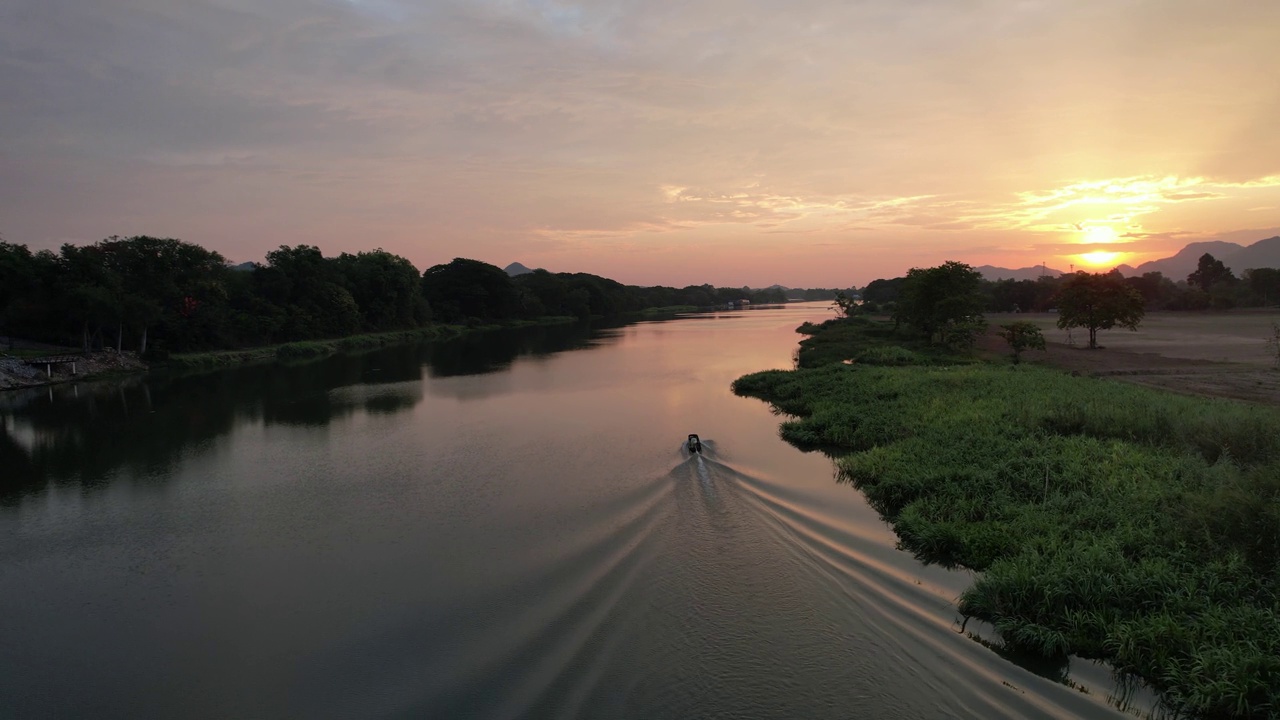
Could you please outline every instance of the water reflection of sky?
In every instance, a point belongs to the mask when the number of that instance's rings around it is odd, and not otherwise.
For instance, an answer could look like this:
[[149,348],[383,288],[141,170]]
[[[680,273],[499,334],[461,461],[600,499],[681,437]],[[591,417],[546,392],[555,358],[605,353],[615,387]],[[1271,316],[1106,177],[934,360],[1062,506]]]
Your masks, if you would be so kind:
[[[745,718],[787,716],[798,707],[809,717],[964,715],[1005,716],[1108,714],[1098,700],[1021,670],[955,632],[953,601],[968,575],[916,564],[858,492],[833,482],[830,458],[781,443],[776,418],[762,402],[731,395],[729,381],[750,370],[789,366],[802,308],[610,330],[606,338],[566,337],[566,347],[591,347],[589,352],[556,352],[544,333],[495,341],[490,374],[467,373],[458,358],[477,358],[477,348],[400,348],[300,365],[245,368],[207,375],[67,388],[4,411],[0,451],[31,466],[30,484],[17,483],[0,507],[0,578],[27,591],[0,595],[0,697],[16,698],[18,716],[158,716],[160,707],[207,707],[209,716],[640,717],[695,717],[713,701]],[[690,431],[706,440],[708,456],[693,459],[680,449]],[[688,679],[716,678],[715,688],[688,694]]]
[[[335,422],[361,416],[392,416],[414,409],[427,394],[459,400],[480,399],[514,391],[509,373],[519,358],[535,369],[548,358],[565,350],[591,347],[595,342],[588,327],[578,324],[476,333],[450,342],[386,348],[356,355],[339,355],[301,364],[249,366],[195,375],[153,374],[113,380],[60,385],[9,392],[0,397],[0,459],[8,469],[0,483],[0,498],[12,498],[51,482],[101,482],[119,470],[151,476],[173,466],[189,448],[199,448],[243,425],[284,425],[322,429]],[[523,379],[537,387],[537,372]]]

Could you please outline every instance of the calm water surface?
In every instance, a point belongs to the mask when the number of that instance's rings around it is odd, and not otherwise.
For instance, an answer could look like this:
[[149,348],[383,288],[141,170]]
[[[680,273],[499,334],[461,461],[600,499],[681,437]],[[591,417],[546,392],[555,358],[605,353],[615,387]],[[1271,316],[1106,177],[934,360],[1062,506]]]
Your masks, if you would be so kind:
[[[1124,716],[1109,706],[1106,673],[1072,662],[1071,680],[1095,685],[1088,694],[1032,673],[960,633],[953,602],[970,577],[922,566],[895,548],[892,534],[854,489],[834,482],[831,460],[803,453],[777,439],[778,417],[759,401],[733,397],[728,384],[747,371],[791,366],[799,322],[831,316],[820,304],[592,330],[575,326],[491,334],[444,345],[400,348],[291,367],[245,368],[192,378],[152,377],[0,395],[0,706],[3,717],[192,718],[951,718]],[[708,441],[704,458],[683,453],[682,440],[693,431]],[[1039,672],[1065,677],[1066,662]]]

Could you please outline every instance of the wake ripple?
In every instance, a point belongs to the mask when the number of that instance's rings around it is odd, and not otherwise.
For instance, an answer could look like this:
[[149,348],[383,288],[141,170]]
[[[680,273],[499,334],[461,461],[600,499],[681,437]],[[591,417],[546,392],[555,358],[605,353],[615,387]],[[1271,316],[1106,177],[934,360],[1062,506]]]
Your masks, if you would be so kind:
[[[748,505],[792,555],[825,581],[826,590],[871,622],[880,644],[894,647],[895,653],[931,670],[918,681],[937,693],[953,692],[966,710],[976,717],[1001,716],[1096,717],[1122,714],[1095,699],[998,658],[993,651],[960,635],[961,621],[955,607],[955,592],[921,577],[924,568],[904,552],[884,545],[882,532],[842,521],[792,489],[736,472],[732,474]],[[955,570],[967,578],[972,574]]]

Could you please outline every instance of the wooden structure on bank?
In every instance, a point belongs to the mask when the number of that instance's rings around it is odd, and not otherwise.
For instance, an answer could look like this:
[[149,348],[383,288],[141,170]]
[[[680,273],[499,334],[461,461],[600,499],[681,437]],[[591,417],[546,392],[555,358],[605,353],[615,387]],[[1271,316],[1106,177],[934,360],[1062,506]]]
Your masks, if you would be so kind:
[[34,358],[30,358],[23,360],[26,364],[35,366],[44,365],[46,368],[46,375],[51,378],[52,368],[55,365],[71,364],[71,374],[76,376],[76,364],[80,357],[73,355],[64,355],[62,356],[53,356]]

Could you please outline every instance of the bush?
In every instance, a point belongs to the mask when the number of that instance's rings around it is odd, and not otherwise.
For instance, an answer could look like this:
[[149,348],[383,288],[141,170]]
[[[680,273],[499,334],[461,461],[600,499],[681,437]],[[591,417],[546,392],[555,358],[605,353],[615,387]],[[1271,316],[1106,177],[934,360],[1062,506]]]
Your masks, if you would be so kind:
[[315,358],[332,353],[332,348],[327,344],[320,342],[303,341],[282,345],[276,349],[276,358],[283,361]]
[[878,347],[867,350],[857,355],[855,362],[867,365],[890,366],[901,366],[922,364],[922,358],[917,354],[904,348],[896,346]]

